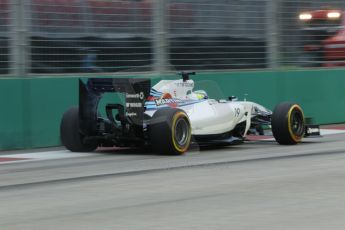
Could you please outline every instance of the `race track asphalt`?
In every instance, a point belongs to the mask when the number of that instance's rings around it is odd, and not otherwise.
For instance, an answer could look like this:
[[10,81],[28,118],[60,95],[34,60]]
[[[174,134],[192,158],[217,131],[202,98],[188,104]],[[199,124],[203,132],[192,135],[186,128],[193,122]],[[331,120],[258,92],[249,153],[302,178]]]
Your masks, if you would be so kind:
[[344,230],[345,224],[345,134],[338,134],[317,138],[308,139],[296,146],[281,146],[272,141],[254,141],[224,148],[200,150],[196,147],[183,156],[165,156],[142,153],[137,150],[106,150],[91,154],[79,155],[75,157],[46,160],[14,162],[0,165],[0,229],[8,230],[15,229],[35,230],[60,229],[118,229],[122,230],[133,229],[196,229],[200,230],[219,229],[290,229],[321,229]]

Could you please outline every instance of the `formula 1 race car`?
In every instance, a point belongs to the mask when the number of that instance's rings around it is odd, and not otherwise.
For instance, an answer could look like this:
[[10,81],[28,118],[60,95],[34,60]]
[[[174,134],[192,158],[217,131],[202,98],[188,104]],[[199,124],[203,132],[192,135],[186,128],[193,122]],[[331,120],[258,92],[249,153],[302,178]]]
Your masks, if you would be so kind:
[[[189,78],[196,72],[181,72],[182,79],[174,80],[162,80],[152,87],[150,79],[126,78],[89,78],[86,83],[79,79],[79,106],[71,108],[64,113],[60,126],[61,140],[64,146],[71,151],[92,151],[101,146],[137,147],[150,148],[157,153],[172,154],[181,154],[188,150],[190,144],[207,145],[227,145],[244,141],[247,134],[263,135],[263,127],[271,127],[273,135],[277,142],[284,145],[291,145],[299,143],[304,136],[317,135],[319,131],[318,127],[306,125],[303,111],[298,104],[286,102],[277,105],[272,114],[270,110],[256,103],[247,101],[239,101],[234,97],[230,97],[226,100],[220,100],[210,99],[205,91],[201,90],[193,91],[194,81]],[[117,103],[109,103],[105,105],[105,117],[101,116],[99,102],[105,92],[121,93],[124,97],[124,101]]]

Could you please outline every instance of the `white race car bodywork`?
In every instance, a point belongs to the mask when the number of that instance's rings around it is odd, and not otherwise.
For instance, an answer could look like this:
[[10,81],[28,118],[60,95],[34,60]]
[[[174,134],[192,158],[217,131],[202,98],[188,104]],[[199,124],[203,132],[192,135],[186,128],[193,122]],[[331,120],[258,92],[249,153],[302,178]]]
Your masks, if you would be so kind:
[[[271,128],[272,133],[277,142],[284,145],[291,145],[299,143],[304,136],[312,136],[319,135],[318,126],[312,125],[306,125],[303,111],[297,103],[283,102],[276,106],[273,113],[264,107],[256,103],[247,101],[239,101],[230,96],[227,100],[220,100],[210,99],[205,91],[201,90],[194,91],[194,81],[189,79],[189,74],[194,76],[195,72],[181,72],[181,80],[163,80],[151,88],[151,79],[115,78],[89,78],[85,83],[79,78],[79,105],[68,109],[63,115],[60,127],[61,141],[67,149],[78,152],[95,150],[98,146],[109,147],[115,146],[124,147],[151,148],[155,153],[176,154],[182,154],[187,151],[191,143],[201,146],[223,146],[244,142],[246,134],[257,135],[264,135],[267,128]],[[115,102],[107,103],[104,107],[106,117],[100,114],[99,102],[104,94],[108,92],[113,93],[120,93],[126,99],[120,103]]]
[[145,103],[147,109],[145,113],[151,117],[158,109],[169,106],[172,107],[176,107],[185,111],[189,118],[192,129],[192,135],[198,135],[196,136],[223,134],[231,131],[240,123],[245,122],[245,130],[242,137],[244,137],[250,128],[252,116],[259,113],[263,114],[271,114],[271,111],[256,103],[246,101],[220,100],[208,99],[207,95],[201,98],[197,91],[193,92],[194,84],[194,80],[188,80],[184,81],[182,79],[178,80],[164,80],[153,86],[151,92],[152,100]]

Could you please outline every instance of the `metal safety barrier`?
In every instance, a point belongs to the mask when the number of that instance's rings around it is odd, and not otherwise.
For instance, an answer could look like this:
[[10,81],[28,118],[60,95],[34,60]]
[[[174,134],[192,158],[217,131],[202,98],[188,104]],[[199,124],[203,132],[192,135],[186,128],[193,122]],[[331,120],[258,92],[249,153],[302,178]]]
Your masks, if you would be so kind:
[[345,2],[341,0],[326,1],[319,0],[175,0],[0,0],[0,75],[21,76],[36,74],[105,73],[128,71],[142,72],[149,71],[162,72],[176,70],[215,70],[329,67],[345,65]]

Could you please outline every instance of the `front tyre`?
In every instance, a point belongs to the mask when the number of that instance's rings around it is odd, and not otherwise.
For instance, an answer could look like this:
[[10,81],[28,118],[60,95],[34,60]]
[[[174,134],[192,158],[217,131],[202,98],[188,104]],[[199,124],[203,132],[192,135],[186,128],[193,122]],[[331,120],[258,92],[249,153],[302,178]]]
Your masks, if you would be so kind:
[[73,152],[87,152],[95,150],[97,147],[97,143],[85,143],[84,140],[83,136],[80,131],[79,126],[79,111],[78,107],[72,107],[65,112],[61,121],[60,128],[61,143],[69,150]]
[[292,103],[288,102],[284,102],[277,105],[273,111],[271,124],[272,126],[272,132],[274,137],[279,144],[286,145],[293,145],[301,142],[305,132],[305,120],[304,116],[303,111],[299,105]]
[[169,154],[176,155],[180,155],[187,151],[189,147],[191,140],[191,128],[189,119],[187,115],[183,110],[177,109],[167,108],[156,111],[150,121],[149,130],[149,135],[153,151],[157,153]]

